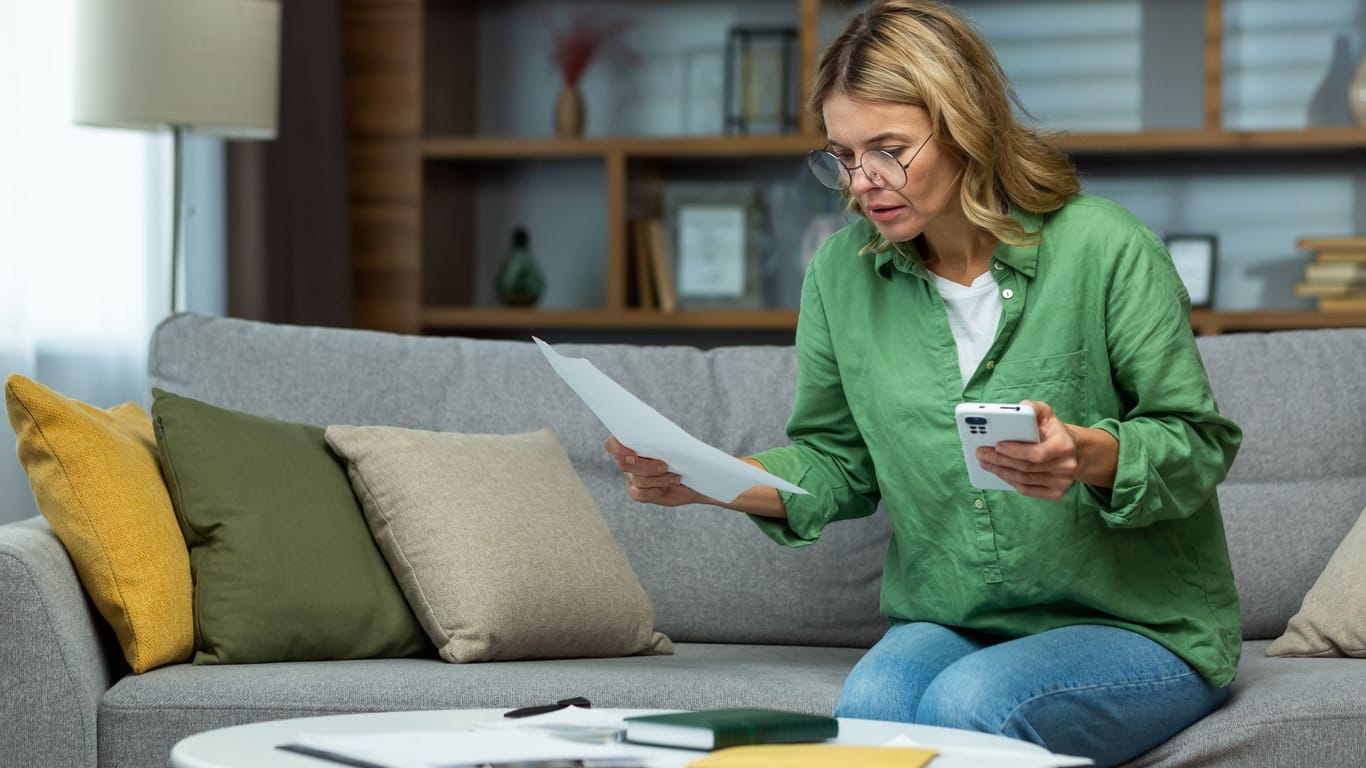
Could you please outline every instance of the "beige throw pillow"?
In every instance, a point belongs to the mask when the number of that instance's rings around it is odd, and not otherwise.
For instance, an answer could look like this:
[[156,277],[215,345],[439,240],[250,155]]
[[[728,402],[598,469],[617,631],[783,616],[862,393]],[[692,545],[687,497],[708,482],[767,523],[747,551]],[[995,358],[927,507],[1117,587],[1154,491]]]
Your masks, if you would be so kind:
[[1366,658],[1366,511],[1364,511],[1339,545],[1321,574],[1306,595],[1299,612],[1292,617],[1284,634],[1273,642],[1265,652],[1269,656],[1320,657],[1351,657]]
[[374,426],[330,426],[325,432],[328,443],[346,460],[350,479],[373,535],[417,617],[444,659],[454,662],[540,658],[602,657],[673,652],[669,638],[653,630],[653,609],[623,553],[552,431],[513,435],[443,433]]

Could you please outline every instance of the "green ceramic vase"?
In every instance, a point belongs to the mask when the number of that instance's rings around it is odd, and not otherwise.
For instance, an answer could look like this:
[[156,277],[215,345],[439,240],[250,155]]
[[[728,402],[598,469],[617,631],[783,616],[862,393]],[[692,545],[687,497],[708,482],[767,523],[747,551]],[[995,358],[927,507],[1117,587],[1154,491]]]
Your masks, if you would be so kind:
[[506,256],[497,273],[496,282],[497,296],[502,304],[513,307],[533,307],[539,300],[544,290],[545,284],[544,276],[531,251],[527,231],[519,226],[512,234],[512,241]]

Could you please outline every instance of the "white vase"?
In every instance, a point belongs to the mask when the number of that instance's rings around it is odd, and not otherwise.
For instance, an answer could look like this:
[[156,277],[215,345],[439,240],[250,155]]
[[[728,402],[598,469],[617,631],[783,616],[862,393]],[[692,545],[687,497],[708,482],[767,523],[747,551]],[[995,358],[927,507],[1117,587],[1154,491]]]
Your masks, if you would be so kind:
[[[1349,107],[1351,100],[1353,76],[1356,66],[1351,53],[1350,40],[1346,34],[1339,34],[1335,40],[1333,54],[1326,72],[1308,105],[1307,124],[1314,127],[1351,125],[1354,119],[1353,113]],[[1344,89],[1349,97],[1344,101]]]

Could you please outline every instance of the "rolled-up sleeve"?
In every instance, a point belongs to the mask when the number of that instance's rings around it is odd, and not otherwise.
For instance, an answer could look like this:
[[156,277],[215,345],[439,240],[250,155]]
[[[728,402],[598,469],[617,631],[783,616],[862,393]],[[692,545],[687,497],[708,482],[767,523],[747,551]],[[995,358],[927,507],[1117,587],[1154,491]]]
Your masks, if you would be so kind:
[[821,257],[818,253],[805,275],[796,339],[798,362],[795,401],[786,432],[792,444],[752,455],[771,473],[797,484],[811,495],[780,492],[787,514],[786,520],[751,515],[760,528],[773,539],[788,546],[803,546],[814,542],[829,522],[866,516],[875,512],[879,498],[873,461],[853,416],[841,377],[840,364],[822,300],[816,265]]
[[1162,520],[1186,518],[1207,504],[1231,467],[1241,441],[1241,428],[1218,412],[1210,384],[1190,327],[1190,299],[1161,242],[1148,230],[1140,227],[1133,232],[1110,287],[1106,313],[1106,338],[1113,379],[1123,402],[1124,414],[1091,425],[1111,433],[1120,443],[1115,487],[1108,493],[1092,491],[1086,496],[1110,526],[1135,528]]

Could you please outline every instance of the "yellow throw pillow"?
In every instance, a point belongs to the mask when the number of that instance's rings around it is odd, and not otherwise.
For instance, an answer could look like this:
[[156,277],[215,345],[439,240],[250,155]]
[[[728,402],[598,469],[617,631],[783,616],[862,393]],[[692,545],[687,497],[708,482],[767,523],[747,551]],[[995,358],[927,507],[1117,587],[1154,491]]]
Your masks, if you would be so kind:
[[40,510],[66,548],[83,585],[103,617],[111,624],[133,672],[140,673],[165,664],[189,660],[193,650],[192,589],[188,553],[161,471],[157,444],[149,416],[137,404],[128,403],[104,410],[68,398],[22,376],[12,374],[5,383],[5,399],[11,425],[17,436],[17,451]]

